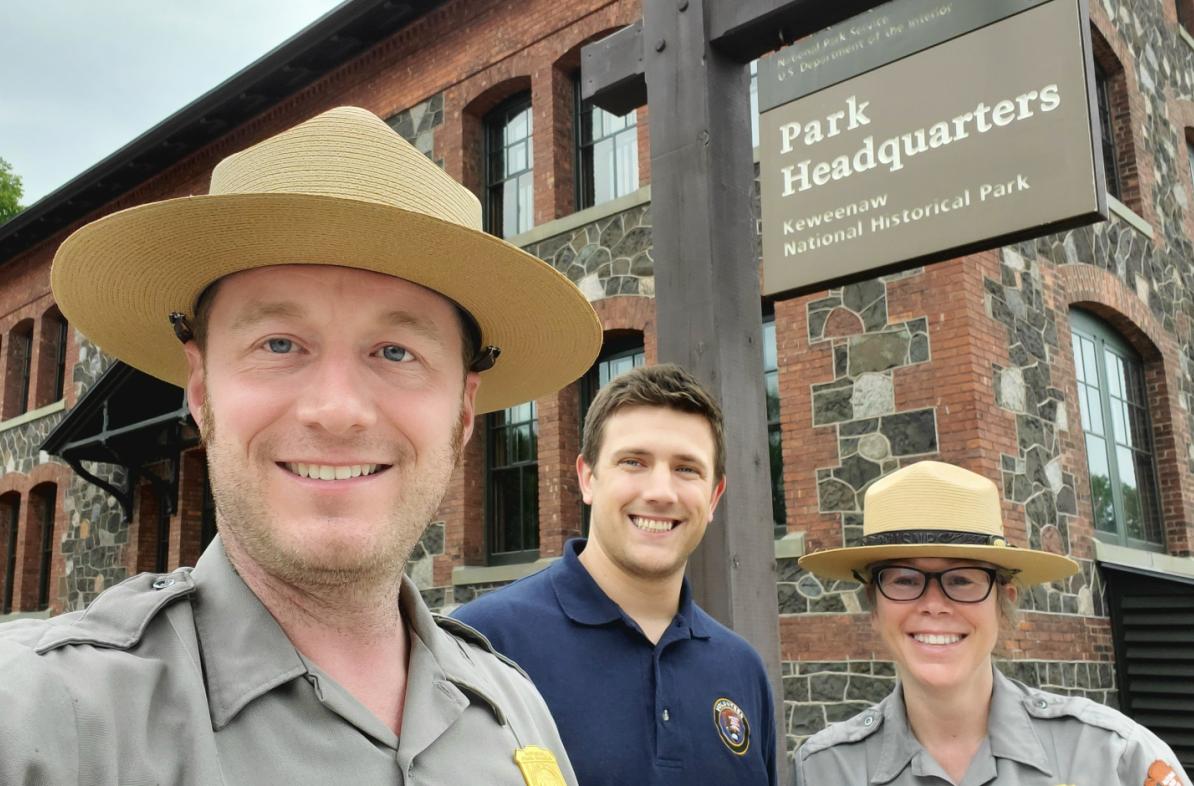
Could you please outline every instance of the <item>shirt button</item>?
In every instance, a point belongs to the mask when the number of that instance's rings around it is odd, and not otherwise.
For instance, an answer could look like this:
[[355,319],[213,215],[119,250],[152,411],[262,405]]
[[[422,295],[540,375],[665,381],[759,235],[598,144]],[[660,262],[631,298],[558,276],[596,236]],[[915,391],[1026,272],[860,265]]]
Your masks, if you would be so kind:
[[1042,699],[1038,699],[1036,703],[1037,707],[1041,709],[1045,709],[1048,705],[1046,700]]
[[669,710],[665,708],[662,714],[662,720],[666,722],[670,720],[670,714]]
[[170,577],[158,577],[152,584],[152,588],[159,590],[167,588],[175,584],[175,579]]
[[873,725],[874,721],[874,717],[870,715],[866,715],[863,720],[863,726],[869,727]]

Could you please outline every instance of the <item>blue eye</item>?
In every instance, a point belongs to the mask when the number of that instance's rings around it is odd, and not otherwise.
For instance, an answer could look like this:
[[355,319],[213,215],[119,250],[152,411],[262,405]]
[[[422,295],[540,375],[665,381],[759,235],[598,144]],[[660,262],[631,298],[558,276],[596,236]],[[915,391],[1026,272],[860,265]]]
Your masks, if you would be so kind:
[[380,351],[382,357],[387,360],[397,362],[404,362],[412,359],[410,352],[401,346],[395,345],[386,345]]
[[271,353],[285,354],[291,352],[294,347],[293,343],[290,339],[282,338],[272,338],[267,341],[267,347]]

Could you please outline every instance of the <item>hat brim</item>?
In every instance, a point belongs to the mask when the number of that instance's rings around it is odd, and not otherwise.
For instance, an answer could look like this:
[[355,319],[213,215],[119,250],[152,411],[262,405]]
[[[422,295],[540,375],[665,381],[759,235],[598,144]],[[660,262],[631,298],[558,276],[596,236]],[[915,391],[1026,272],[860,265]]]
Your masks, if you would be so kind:
[[287,193],[262,193],[186,197],[129,208],[84,226],[60,245],[50,274],[55,297],[64,316],[105,352],[157,378],[183,387],[187,374],[185,358],[167,316],[172,312],[190,313],[203,290],[215,280],[242,270],[285,264],[341,265],[396,276],[445,295],[470,313],[481,328],[482,342],[502,349],[497,365],[483,373],[477,401],[477,413],[494,411],[554,392],[581,376],[592,365],[601,345],[601,326],[591,306],[577,288],[553,267],[497,237],[433,217],[387,205],[329,196]]
[[882,561],[896,559],[931,558],[966,559],[986,562],[1015,572],[1016,583],[1027,586],[1055,581],[1077,573],[1080,569],[1078,563],[1067,557],[1033,549],[1021,549],[1011,546],[954,545],[941,544],[898,544],[839,548],[820,551],[800,557],[800,567],[820,576],[831,579],[855,581],[854,571],[862,573],[867,566]]

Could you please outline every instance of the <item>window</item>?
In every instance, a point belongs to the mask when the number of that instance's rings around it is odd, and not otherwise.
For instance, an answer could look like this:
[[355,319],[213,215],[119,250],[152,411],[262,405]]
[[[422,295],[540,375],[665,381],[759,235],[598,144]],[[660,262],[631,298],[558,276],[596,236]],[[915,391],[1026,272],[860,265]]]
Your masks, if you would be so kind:
[[488,470],[487,518],[488,522],[487,543],[491,565],[535,559],[538,555],[538,480],[537,447],[538,425],[536,404],[531,401],[489,415],[487,448]]
[[577,209],[590,207],[633,192],[638,188],[637,112],[633,110],[624,116],[616,116],[580,98],[580,82],[576,81],[576,105],[580,108],[577,120],[578,171],[577,184]]
[[752,60],[750,64],[749,98],[750,100],[750,116],[752,147],[758,147],[759,143],[759,110],[758,87],[758,60]]
[[0,499],[0,556],[0,565],[3,569],[3,584],[0,601],[0,613],[7,614],[13,611],[14,590],[16,575],[20,501],[19,496],[14,493]]
[[522,93],[509,100],[486,116],[486,159],[485,176],[486,198],[486,230],[504,238],[530,230],[533,225],[533,172],[532,138],[533,124],[530,93]]
[[1176,13],[1178,24],[1188,32],[1191,30],[1191,25],[1194,20],[1194,0],[1175,0]]
[[24,414],[28,409],[32,364],[33,321],[29,319],[19,323],[10,334],[8,343],[9,363],[9,374],[5,381],[5,396],[3,417],[7,419]]
[[780,402],[778,384],[778,372],[776,330],[773,316],[766,316],[763,325],[763,366],[766,396],[766,409],[768,444],[770,461],[772,506],[774,527],[778,535],[787,534],[786,509],[783,484],[782,431],[780,417]]
[[41,530],[38,579],[37,609],[45,609],[50,606],[51,572],[53,552],[56,486],[50,485],[35,488],[31,495],[40,524]]
[[1122,190],[1116,150],[1116,142],[1112,117],[1109,80],[1106,72],[1099,63],[1095,61],[1094,68],[1096,87],[1096,94],[1102,143],[1102,153],[1105,170],[1107,193],[1116,198],[1120,198]]
[[[39,382],[38,399],[38,406],[48,404],[61,400],[64,392],[66,375],[66,360],[68,333],[67,321],[54,309],[43,318],[42,359],[47,374],[44,389]],[[50,358],[54,359],[52,365],[45,364]]]
[[[1188,162],[1191,172],[1192,185],[1194,185],[1194,142],[1191,142],[1188,137],[1186,141],[1186,146]],[[1187,129],[1187,134],[1189,134],[1191,130]]]
[[1143,364],[1135,351],[1105,323],[1082,311],[1071,310],[1070,315],[1080,411],[1086,447],[1094,528],[1100,537],[1125,545],[1155,548],[1163,543],[1152,441],[1152,431],[1147,406]]

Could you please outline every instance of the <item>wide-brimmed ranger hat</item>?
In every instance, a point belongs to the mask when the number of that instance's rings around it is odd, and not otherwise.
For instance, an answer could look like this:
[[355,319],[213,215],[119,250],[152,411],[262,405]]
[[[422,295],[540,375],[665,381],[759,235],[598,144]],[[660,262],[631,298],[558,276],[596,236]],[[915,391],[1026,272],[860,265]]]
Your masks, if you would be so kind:
[[476,404],[479,414],[537,398],[574,381],[590,367],[601,345],[601,325],[591,305],[571,282],[545,262],[482,230],[479,200],[368,110],[341,106],[224,159],[213,171],[209,194],[150,203],[108,215],[76,231],[58,248],[51,274],[53,293],[64,316],[104,351],[153,376],[183,387],[188,369],[171,321],[192,318],[201,293],[216,280],[240,271],[275,265],[310,264],[343,266],[392,275],[421,285],[455,302],[476,322],[481,347],[496,347],[501,357],[483,374]]
[[1017,582],[1027,586],[1068,577],[1079,570],[1078,564],[1069,558],[1043,551],[1016,547],[1005,538],[998,488],[982,475],[942,462],[922,461],[896,471],[870,485],[865,497],[862,545],[814,552],[799,559],[799,566],[829,579],[850,580],[868,577],[867,566],[883,561],[927,557],[978,560],[1012,571]]

